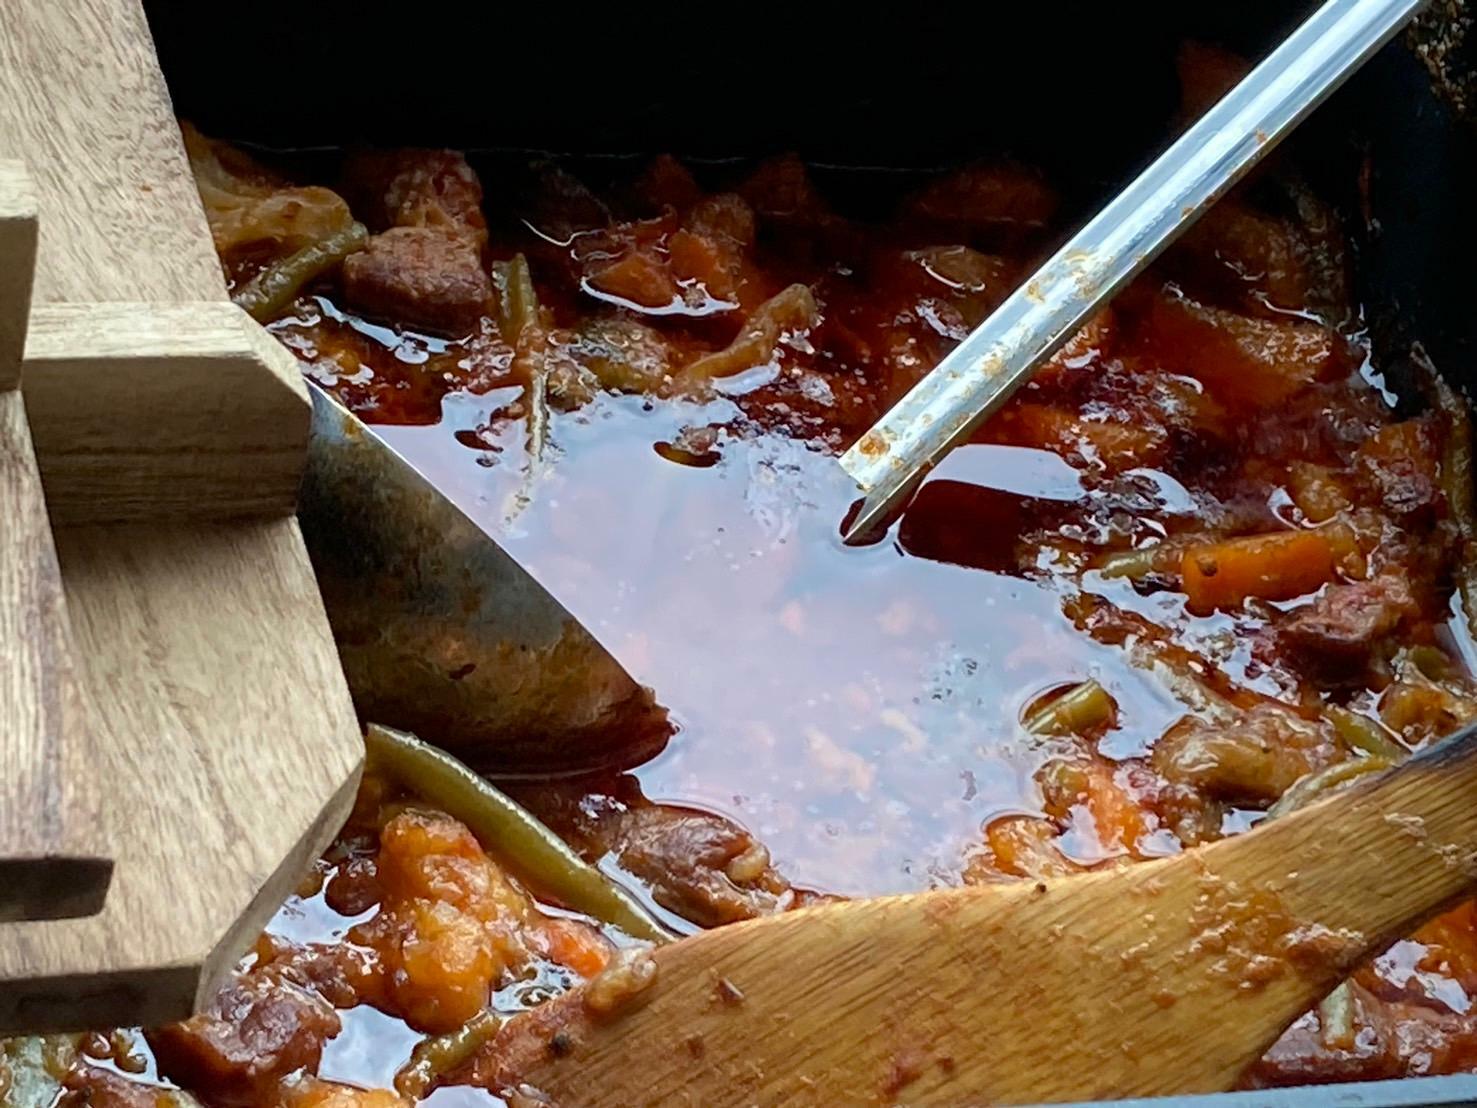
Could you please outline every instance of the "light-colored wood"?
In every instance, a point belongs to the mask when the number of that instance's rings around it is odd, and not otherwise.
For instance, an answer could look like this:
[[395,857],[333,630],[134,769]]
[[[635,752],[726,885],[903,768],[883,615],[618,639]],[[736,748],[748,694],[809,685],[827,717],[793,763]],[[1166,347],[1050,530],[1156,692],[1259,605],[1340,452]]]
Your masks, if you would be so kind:
[[[99,772],[105,783],[105,827],[118,852],[113,887],[102,914],[87,920],[0,926],[0,1031],[157,1022],[182,1016],[213,989],[344,819],[353,796],[361,745],[295,521],[288,519],[215,527],[116,526],[58,529],[57,539],[76,642],[89,664],[90,688],[100,707]],[[83,974],[85,986],[62,980],[66,974]]]
[[[594,1020],[576,992],[506,1027],[491,1053],[505,1065],[496,1081],[525,1080],[562,1105],[817,1105],[1018,1103],[1212,1091],[1228,1088],[1296,1016],[1317,1002],[1356,963],[1473,888],[1477,864],[1477,739],[1467,736],[1456,746],[1249,833],[1179,857],[1075,877],[840,904],[724,927],[657,950],[658,976],[643,1004]],[[560,1050],[548,1045],[561,1028]]]
[[[146,514],[142,496],[154,497],[154,523],[57,526],[56,541],[80,674],[99,715],[86,758],[104,799],[101,827],[118,853],[113,883],[102,912],[88,919],[0,924],[0,1031],[159,1022],[184,1016],[204,999],[344,817],[357,780],[363,746],[306,552],[280,490],[294,463],[287,448],[308,424],[307,396],[282,353],[258,343],[260,380],[248,382],[244,361],[259,334],[237,331],[138,0],[4,0],[0,5],[0,153],[34,165],[41,222],[31,354],[22,376],[43,471],[74,520]],[[138,355],[172,319],[192,338],[170,382],[145,381],[149,358]],[[99,496],[117,497],[112,509],[85,503],[88,466],[108,467],[77,434],[96,427],[122,474],[96,473]],[[197,499],[230,494],[254,519],[219,520],[219,503],[183,505],[175,479],[192,481]],[[208,419],[218,420],[219,444],[260,445],[231,471],[210,450]],[[223,339],[230,369],[210,392],[200,349]],[[110,388],[104,359],[82,367],[96,353],[119,356],[141,392]],[[125,320],[105,303],[150,305],[132,324]],[[93,328],[97,346],[76,345]],[[190,404],[207,414],[192,423]]]
[[60,577],[19,391],[0,391],[0,627],[0,920],[52,918],[93,913],[101,907],[112,869],[96,819],[97,788],[82,755],[87,719],[72,667],[70,637]]
[[20,361],[25,341],[35,265],[37,226],[35,191],[23,165],[17,161],[0,160],[0,393],[16,388],[20,379]]
[[112,869],[96,825],[95,793],[82,757],[87,720],[75,675],[59,570],[19,384],[35,256],[37,218],[34,191],[22,165],[0,161],[0,920],[52,918],[96,912],[101,906]]
[[294,510],[307,445],[310,410],[300,402],[303,386],[295,359],[228,299],[210,301],[150,304],[125,303],[39,304],[33,312],[26,347],[24,389],[52,519],[59,524],[201,517],[285,516]]
[[144,15],[137,2],[109,0],[5,0],[0,5],[0,157],[21,159],[34,179],[44,212],[34,298],[41,302],[138,301],[183,302],[224,298],[224,280],[197,197]]
[[[0,156],[25,160],[43,208],[34,296],[38,305],[73,304],[75,316],[37,315],[31,341],[48,341],[50,358],[29,368],[24,383],[38,458],[54,520],[71,522],[289,514],[304,461],[309,412],[305,389],[290,355],[261,341],[252,352],[271,372],[241,375],[248,329],[226,318],[225,286],[143,16],[135,0],[6,0],[0,7]],[[119,331],[130,310],[94,307],[99,301],[162,306]],[[98,372],[94,357],[120,357],[130,372],[117,377]],[[209,372],[211,354],[221,358],[219,387],[203,389],[197,375]],[[186,304],[214,302],[216,313],[191,322]],[[158,323],[179,325],[174,346]]]

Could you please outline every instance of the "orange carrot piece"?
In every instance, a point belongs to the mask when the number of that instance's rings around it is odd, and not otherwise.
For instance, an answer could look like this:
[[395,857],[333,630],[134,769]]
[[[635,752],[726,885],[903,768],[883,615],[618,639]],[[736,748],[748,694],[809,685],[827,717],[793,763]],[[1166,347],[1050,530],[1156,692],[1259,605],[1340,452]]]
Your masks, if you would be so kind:
[[647,249],[631,249],[619,258],[589,274],[588,281],[596,289],[648,308],[666,307],[680,298],[680,289],[664,260]]
[[605,968],[610,959],[611,951],[609,943],[592,928],[575,922],[555,918],[547,921],[541,930],[546,955],[553,961],[574,971],[586,978],[593,977]]
[[1329,379],[1354,368],[1348,344],[1338,333],[1320,323],[1265,320],[1206,305],[1176,295],[1157,296],[1148,315],[1149,342],[1163,368],[1193,375],[1220,400],[1252,409],[1276,406],[1317,381]]
[[1291,531],[1233,539],[1223,542],[1197,545],[1187,548],[1181,560],[1182,585],[1191,612],[1204,615],[1214,610],[1236,608],[1250,597],[1272,600],[1286,600],[1312,592],[1334,577],[1334,551],[1327,537],[1318,531]]

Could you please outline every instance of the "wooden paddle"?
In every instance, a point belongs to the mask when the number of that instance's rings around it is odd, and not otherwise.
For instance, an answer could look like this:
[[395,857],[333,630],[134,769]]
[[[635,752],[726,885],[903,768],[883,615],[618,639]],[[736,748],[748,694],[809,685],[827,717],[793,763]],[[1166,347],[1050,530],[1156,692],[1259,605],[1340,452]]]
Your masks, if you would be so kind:
[[1298,1015],[1319,1001],[1353,966],[1472,889],[1477,869],[1477,729],[1470,729],[1383,775],[1238,837],[1171,858],[1063,878],[828,905],[725,927],[656,950],[656,981],[622,1009],[600,1016],[593,984],[510,1022],[487,1057],[496,1059],[481,1076],[503,1084],[528,1083],[563,1105],[980,1104],[1214,1091],[1228,1088]]

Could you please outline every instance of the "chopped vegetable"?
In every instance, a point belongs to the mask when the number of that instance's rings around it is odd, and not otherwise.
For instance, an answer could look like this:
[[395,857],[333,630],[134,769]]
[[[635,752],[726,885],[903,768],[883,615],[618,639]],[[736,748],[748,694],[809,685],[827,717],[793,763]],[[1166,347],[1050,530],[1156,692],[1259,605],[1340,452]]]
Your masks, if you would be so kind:
[[1334,577],[1334,554],[1327,537],[1316,531],[1293,531],[1240,538],[1189,547],[1181,558],[1182,582],[1190,610],[1197,614],[1236,608],[1249,598],[1287,600],[1312,592]]
[[233,301],[255,319],[264,323],[280,316],[308,283],[331,270],[350,255],[364,249],[368,241],[368,232],[362,224],[355,222],[345,229],[331,234],[268,266],[232,294]]
[[1393,764],[1408,756],[1408,750],[1396,740],[1393,733],[1376,720],[1338,705],[1327,705],[1323,712],[1343,742],[1351,748],[1370,756],[1383,758]]
[[627,893],[585,862],[527,811],[451,756],[407,734],[372,724],[366,734],[369,761],[372,767],[467,825],[488,848],[496,851],[536,891],[569,908],[614,925],[634,937],[660,943],[673,936]]
[[1306,775],[1293,784],[1268,811],[1269,819],[1285,815],[1331,792],[1340,790],[1366,775],[1389,769],[1395,763],[1383,757],[1367,756],[1347,760]]
[[1095,680],[1089,679],[1062,693],[1053,697],[1046,703],[1029,712],[1023,724],[1025,730],[1035,735],[1048,736],[1072,734],[1085,734],[1111,721],[1116,713],[1116,705],[1110,694]]

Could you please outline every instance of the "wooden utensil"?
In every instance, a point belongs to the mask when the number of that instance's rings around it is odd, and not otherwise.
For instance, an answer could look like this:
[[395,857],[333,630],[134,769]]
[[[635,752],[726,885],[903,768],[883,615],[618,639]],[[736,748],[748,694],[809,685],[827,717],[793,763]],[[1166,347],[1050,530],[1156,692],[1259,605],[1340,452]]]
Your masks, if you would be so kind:
[[499,1083],[527,1082],[563,1105],[981,1104],[1117,1097],[1226,1089],[1301,1012],[1318,1002],[1353,966],[1472,889],[1477,871],[1477,729],[1471,728],[1394,770],[1250,832],[1176,857],[1069,877],[829,905],[724,927],[656,950],[657,980],[627,1009],[602,1018],[591,1014],[587,986],[510,1023],[494,1046]]
[[[0,352],[25,339],[21,386],[55,538],[82,693],[96,707],[78,740],[80,759],[100,802],[92,831],[117,854],[113,882],[101,912],[88,918],[0,924],[0,1033],[157,1022],[183,1017],[209,996],[341,821],[353,798],[363,747],[313,576],[292,512],[306,454],[309,408],[295,360],[230,303],[138,0],[6,0],[0,7],[0,157],[22,161],[33,181],[40,234],[30,317],[0,316]],[[0,266],[0,283],[14,277],[9,257]],[[0,545],[13,542],[8,518]]]

